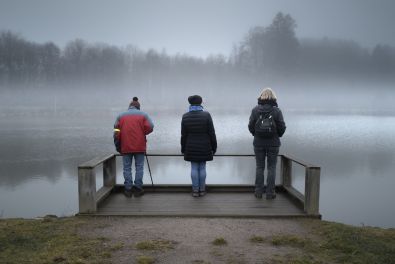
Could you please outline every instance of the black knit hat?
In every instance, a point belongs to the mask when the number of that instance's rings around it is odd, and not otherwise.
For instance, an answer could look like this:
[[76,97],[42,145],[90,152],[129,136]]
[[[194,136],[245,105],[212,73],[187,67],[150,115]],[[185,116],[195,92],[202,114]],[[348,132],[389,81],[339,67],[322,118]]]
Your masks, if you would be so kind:
[[192,105],[201,105],[202,103],[202,97],[198,95],[193,95],[188,97],[188,102]]

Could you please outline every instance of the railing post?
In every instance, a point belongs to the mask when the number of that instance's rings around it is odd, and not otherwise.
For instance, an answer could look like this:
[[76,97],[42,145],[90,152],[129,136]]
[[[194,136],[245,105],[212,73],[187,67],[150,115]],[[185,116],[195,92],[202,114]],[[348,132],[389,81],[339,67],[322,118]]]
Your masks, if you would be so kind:
[[304,211],[309,215],[319,215],[319,206],[320,184],[320,167],[306,167],[305,176],[305,202]]
[[78,168],[78,182],[79,204],[79,213],[91,213],[96,212],[97,208],[96,203],[96,183],[95,168]]
[[290,187],[292,184],[292,160],[282,155],[281,158],[281,168],[282,182],[283,186],[288,187]]
[[105,161],[104,160],[103,167],[103,186],[108,187],[113,187],[116,183],[116,157],[115,155],[113,156]]

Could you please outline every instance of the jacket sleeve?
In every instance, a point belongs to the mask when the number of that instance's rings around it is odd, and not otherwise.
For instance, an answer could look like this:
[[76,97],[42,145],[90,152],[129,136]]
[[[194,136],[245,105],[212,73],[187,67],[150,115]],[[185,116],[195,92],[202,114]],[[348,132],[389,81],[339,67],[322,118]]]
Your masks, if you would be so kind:
[[276,123],[277,133],[279,137],[282,137],[285,132],[286,128],[286,123],[285,125],[284,119],[282,113],[282,111],[278,108],[279,111],[278,112]]
[[151,133],[153,131],[154,125],[151,118],[146,114],[145,113],[144,124],[143,122],[144,130],[144,134],[147,135]]
[[184,154],[185,152],[185,148],[187,135],[187,131],[185,127],[184,120],[185,119],[182,119],[181,124],[181,152],[182,153]]
[[254,108],[251,112],[251,114],[249,120],[248,128],[251,134],[254,136],[255,132],[255,126],[256,120],[254,112]]
[[211,115],[209,113],[208,118],[208,133],[210,137],[210,141],[213,153],[215,154],[217,149],[217,143],[215,131]]
[[121,153],[121,141],[120,118],[118,117],[114,125],[114,130],[113,134],[114,144],[117,152]]

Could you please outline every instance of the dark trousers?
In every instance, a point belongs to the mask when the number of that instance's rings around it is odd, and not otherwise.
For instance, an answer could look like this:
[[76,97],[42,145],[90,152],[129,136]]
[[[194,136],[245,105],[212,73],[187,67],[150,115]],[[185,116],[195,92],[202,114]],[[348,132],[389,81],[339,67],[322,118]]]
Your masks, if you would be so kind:
[[256,172],[255,189],[255,193],[260,194],[264,193],[264,179],[265,161],[267,157],[267,183],[266,194],[275,194],[275,184],[276,172],[277,156],[279,152],[279,147],[254,147],[254,149],[256,160]]

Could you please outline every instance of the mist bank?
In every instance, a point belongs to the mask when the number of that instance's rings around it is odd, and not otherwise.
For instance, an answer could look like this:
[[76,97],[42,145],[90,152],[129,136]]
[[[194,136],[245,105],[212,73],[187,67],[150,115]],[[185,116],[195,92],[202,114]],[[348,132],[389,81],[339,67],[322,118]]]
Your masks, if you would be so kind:
[[[189,80],[188,83],[163,87],[128,85],[111,85],[105,86],[101,83],[89,86],[56,86],[37,89],[9,89],[0,91],[0,117],[19,116],[86,116],[94,118],[98,116],[113,115],[126,110],[133,96],[137,96],[141,104],[142,110],[152,113],[173,114],[178,115],[186,111],[189,105],[187,99],[192,94],[202,95],[204,108],[210,112],[222,114],[243,113],[250,112],[252,107],[256,105],[258,96],[265,84],[248,80],[244,83],[214,83],[204,86],[197,80]],[[355,81],[346,82],[342,81],[334,82],[306,80],[302,82],[279,82],[269,84],[277,94],[279,106],[283,111],[303,113],[326,114],[395,115],[395,107],[393,103],[395,92],[391,83],[383,83]]]
[[122,47],[99,43],[89,43],[81,39],[70,41],[63,49],[51,42],[45,43],[36,43],[10,31],[1,31],[0,36],[0,89],[19,89],[23,88],[36,89],[47,87],[62,89],[83,89],[94,86],[112,91],[111,86],[158,90],[159,96],[166,92],[177,93],[183,90],[192,90],[197,82],[202,90],[221,86],[226,91],[226,86],[242,86],[244,90],[249,88],[248,82],[270,85],[279,82],[296,82],[307,79],[312,80],[346,81],[355,80],[372,80],[376,82],[395,82],[395,47],[379,43],[371,50],[351,40],[327,39],[300,39],[295,35],[296,22],[290,15],[278,13],[270,25],[252,27],[239,43],[235,43],[232,50],[202,58],[195,57],[184,54],[168,55],[165,50],[159,51],[153,49],[145,50],[132,45]]
[[283,110],[316,113],[382,114],[393,115],[395,108],[392,101],[395,96],[395,48],[380,43],[373,49],[365,48],[353,41],[329,39],[300,39],[295,34],[296,22],[290,15],[278,13],[270,25],[253,27],[240,42],[236,44],[228,56],[221,54],[200,58],[184,54],[168,55],[166,51],[144,50],[132,45],[124,47],[113,46],[103,43],[89,43],[81,39],[73,40],[62,48],[50,42],[42,44],[30,41],[12,32],[6,31],[0,33],[0,116],[31,115],[89,115],[94,116],[119,112],[126,109],[133,96],[138,96],[144,110],[167,113],[185,111],[188,105],[187,96],[197,93],[203,97],[203,106],[210,111],[225,113],[243,112],[248,111],[254,105],[262,88],[269,86],[277,93],[279,105]]

